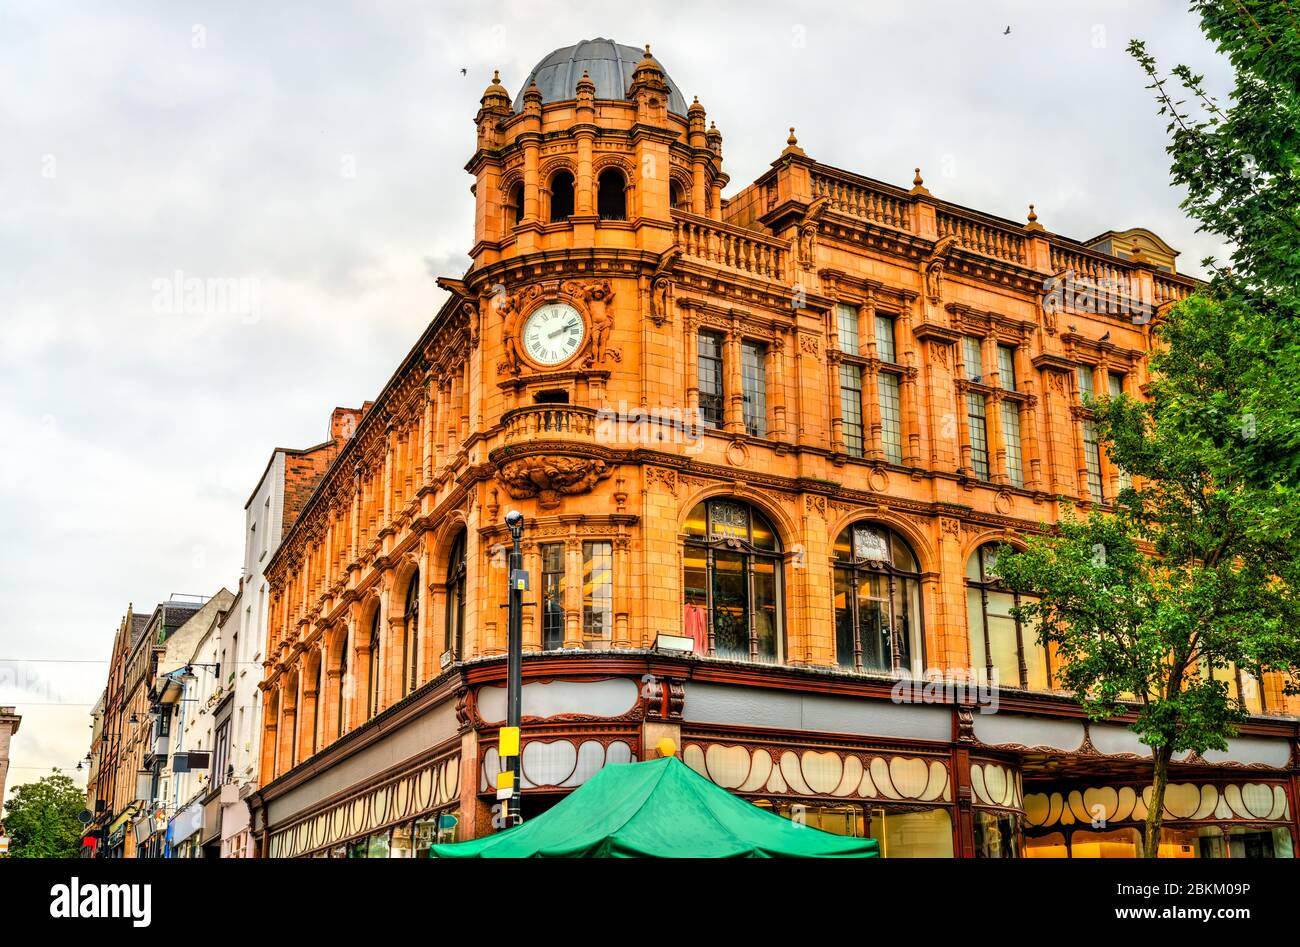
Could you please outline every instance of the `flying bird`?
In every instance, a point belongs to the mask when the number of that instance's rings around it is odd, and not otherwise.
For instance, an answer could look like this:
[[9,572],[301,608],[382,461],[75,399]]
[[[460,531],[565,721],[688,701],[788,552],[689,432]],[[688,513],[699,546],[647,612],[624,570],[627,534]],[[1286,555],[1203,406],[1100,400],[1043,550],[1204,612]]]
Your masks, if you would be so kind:
[[1009,35],[1011,32],[1011,27],[1009,24],[1005,29],[1003,35]]
[[467,70],[466,68],[462,68],[461,67],[460,72],[462,76],[466,76],[467,74]]

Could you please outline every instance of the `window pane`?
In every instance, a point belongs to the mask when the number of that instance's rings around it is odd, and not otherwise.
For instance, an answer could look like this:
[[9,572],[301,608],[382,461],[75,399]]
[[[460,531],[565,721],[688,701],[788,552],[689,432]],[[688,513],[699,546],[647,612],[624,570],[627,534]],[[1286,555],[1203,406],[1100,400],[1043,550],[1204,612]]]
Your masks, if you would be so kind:
[[1104,502],[1105,498],[1102,487],[1100,452],[1094,421],[1085,417],[1082,421],[1082,433],[1084,442],[1088,489],[1092,499],[1097,502]]
[[946,809],[936,809],[913,811],[876,808],[871,811],[870,835],[880,843],[880,856],[897,858],[930,857],[953,857],[951,816]]
[[853,456],[861,457],[864,453],[861,389],[861,369],[858,365],[840,364],[842,434],[847,453]]
[[696,653],[706,653],[708,645],[708,590],[707,551],[689,545],[684,548],[684,634],[693,639]]
[[542,591],[543,613],[542,646],[544,650],[555,650],[563,647],[565,626],[564,601],[565,586],[564,563],[564,545],[560,543],[551,543],[540,546],[542,565]]
[[1117,397],[1124,393],[1124,387],[1125,375],[1112,372],[1108,376],[1108,389],[1110,397]]
[[1078,365],[1077,372],[1078,383],[1081,399],[1091,397],[1095,395],[1094,382],[1094,367],[1087,365]]
[[882,443],[885,459],[892,463],[901,464],[903,460],[901,433],[901,419],[898,376],[883,371],[878,374],[878,381],[882,429]]
[[898,639],[899,656],[896,671],[921,676],[922,672],[922,631],[919,584],[916,580],[901,578],[895,580],[896,599],[894,604],[896,632]]
[[780,624],[777,565],[775,560],[756,556],[753,561],[754,634],[756,641],[758,660],[775,663],[778,659],[779,628]]
[[1019,404],[1013,401],[1001,401],[1001,417],[1008,476],[1011,483],[1018,487],[1024,487],[1024,475],[1021,442]]
[[984,396],[968,391],[967,400],[971,448],[971,461],[975,475],[980,479],[985,480],[989,479],[989,460]]
[[414,858],[414,823],[406,823],[394,827],[392,832],[389,858]]
[[854,355],[860,354],[860,346],[858,322],[858,313],[856,307],[842,303],[836,306],[837,318],[837,328],[840,350]]
[[889,620],[886,578],[882,575],[874,573],[858,573],[857,578],[857,597],[859,624],[858,631],[863,667],[868,670],[887,671],[892,667],[892,651],[889,640]]
[[715,655],[744,660],[750,657],[749,629],[750,607],[745,561],[748,557],[743,554],[719,551],[714,554],[713,591],[713,619]]
[[895,321],[893,317],[876,313],[875,322],[875,330],[877,357],[882,361],[890,363],[897,363],[895,327]]
[[838,665],[847,668],[855,668],[855,656],[854,647],[855,637],[851,598],[855,595],[853,573],[844,569],[835,569],[834,574],[834,602],[836,630],[836,652]]
[[971,669],[981,684],[987,684],[988,655],[986,650],[984,626],[983,597],[979,588],[967,586],[967,611]]
[[742,346],[742,360],[744,421],[748,435],[762,437],[766,436],[766,399],[765,395],[766,347],[758,343],[744,342]]
[[1014,601],[1011,593],[987,590],[988,610],[988,631],[997,685],[1017,688],[1021,686],[1015,622],[1010,613]]
[[998,361],[999,383],[1001,388],[1012,391],[1016,390],[1016,381],[1014,363],[1015,348],[1009,346],[999,345],[997,349]]
[[717,428],[724,424],[724,395],[723,380],[722,337],[716,333],[702,332],[698,336],[698,378],[700,405],[702,420],[705,425]]
[[584,575],[583,586],[583,607],[584,637],[588,644],[612,638],[612,545],[607,542],[589,542],[583,544]]
[[973,809],[973,819],[975,854],[976,858],[1019,858],[1019,819],[1010,813]]
[[963,336],[963,356],[965,376],[968,380],[978,383],[983,383],[983,372],[981,350],[982,340],[976,337]]
[[387,830],[372,834],[369,838],[366,857],[371,859],[376,858],[385,858],[389,857],[390,842],[390,832]]

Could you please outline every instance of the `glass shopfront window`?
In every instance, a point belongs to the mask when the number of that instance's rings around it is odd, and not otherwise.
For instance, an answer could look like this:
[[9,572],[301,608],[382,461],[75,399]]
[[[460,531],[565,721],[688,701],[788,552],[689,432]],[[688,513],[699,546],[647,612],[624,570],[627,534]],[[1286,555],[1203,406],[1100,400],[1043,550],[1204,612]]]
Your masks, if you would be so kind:
[[1026,837],[1023,842],[1023,858],[1069,858],[1068,844],[1064,832],[1054,832],[1049,834],[1035,837]]
[[1136,858],[1141,854],[1142,848],[1141,832],[1136,828],[1121,828],[1106,830],[1077,829],[1072,833],[1070,841],[1070,853],[1072,858]]
[[391,833],[389,829],[369,835],[366,858],[389,858]]
[[948,809],[909,810],[885,807],[871,809],[869,835],[880,843],[880,856],[888,858],[953,857],[953,834],[951,817]]
[[980,809],[973,809],[973,821],[975,852],[976,858],[1020,858],[1020,817],[1012,813]]
[[804,803],[795,801],[759,799],[755,801],[755,805],[796,823],[841,836],[860,838],[866,837],[866,820],[863,806],[850,803],[838,804]]
[[388,858],[414,858],[413,844],[414,838],[414,823],[406,823],[392,827],[392,831]]
[[1293,842],[1290,830],[1286,827],[1261,828],[1245,826],[1235,826],[1228,829],[1228,841],[1229,857],[1234,858],[1262,859],[1275,858],[1294,858]]

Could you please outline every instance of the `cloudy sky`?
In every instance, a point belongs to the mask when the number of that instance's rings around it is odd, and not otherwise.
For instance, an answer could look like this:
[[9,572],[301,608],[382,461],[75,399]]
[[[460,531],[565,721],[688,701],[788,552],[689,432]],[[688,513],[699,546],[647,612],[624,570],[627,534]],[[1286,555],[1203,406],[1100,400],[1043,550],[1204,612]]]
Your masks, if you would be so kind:
[[[112,637],[129,602],[144,612],[172,593],[211,593],[239,582],[244,505],[274,446],[306,446],[323,440],[329,409],[374,397],[442,300],[431,274],[459,275],[468,262],[473,207],[464,166],[474,147],[473,115],[494,67],[514,95],[532,65],[552,49],[599,35],[652,49],[687,97],[697,94],[724,135],[726,166],[737,189],[761,173],[781,150],[791,124],[814,159],[907,186],[918,163],[935,195],[1018,220],[1031,200],[1046,227],[1083,240],[1107,229],[1148,226],[1181,251],[1184,270],[1220,249],[1183,219],[1168,180],[1163,127],[1125,43],[1141,36],[1163,62],[1186,61],[1222,90],[1229,78],[1180,0],[769,2],[266,3],[0,2],[0,553],[0,704],[17,704],[24,721],[14,748],[10,787],[86,755],[90,707],[102,688]],[[217,314],[193,310],[166,291],[179,277],[228,282],[247,295]]]

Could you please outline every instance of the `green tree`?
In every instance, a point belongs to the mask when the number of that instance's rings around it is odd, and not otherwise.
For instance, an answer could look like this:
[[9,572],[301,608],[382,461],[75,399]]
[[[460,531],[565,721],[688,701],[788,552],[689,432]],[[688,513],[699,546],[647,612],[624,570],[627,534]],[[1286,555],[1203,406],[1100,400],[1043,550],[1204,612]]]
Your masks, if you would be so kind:
[[1170,762],[1177,753],[1224,748],[1247,711],[1222,678],[1237,668],[1258,679],[1266,671],[1280,672],[1293,690],[1300,657],[1300,542],[1295,525],[1300,519],[1300,203],[1300,23],[1288,0],[1194,0],[1204,33],[1233,66],[1235,79],[1230,104],[1223,106],[1205,90],[1203,77],[1180,65],[1164,76],[1142,42],[1134,40],[1129,49],[1146,73],[1169,128],[1172,180],[1188,191],[1183,206],[1199,225],[1231,245],[1231,266],[1204,261],[1213,276],[1206,289],[1162,314],[1154,328],[1147,401],[1122,397],[1093,403],[1098,432],[1114,462],[1136,479],[1109,511],[1063,522],[1053,534],[1032,539],[1024,553],[1003,549],[997,568],[1008,586],[1041,596],[1022,615],[1038,620],[1041,639],[1055,644],[1061,665],[1058,675],[1094,720],[1134,711],[1133,729],[1152,750],[1153,774],[1143,854],[1156,857]]
[[10,856],[20,858],[72,858],[78,855],[83,829],[77,815],[85,808],[85,793],[77,788],[70,777],[57,771],[39,781],[16,786],[5,808],[4,827],[11,840]]

